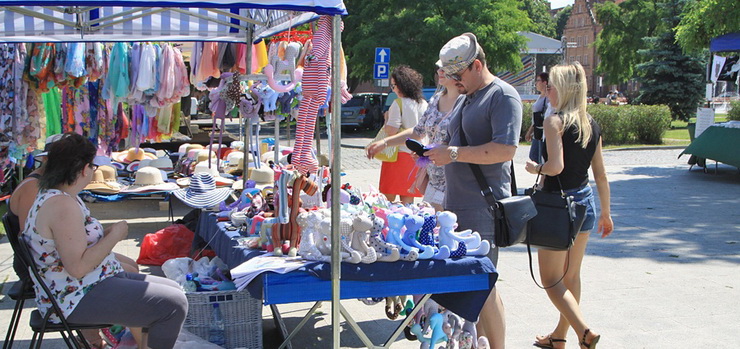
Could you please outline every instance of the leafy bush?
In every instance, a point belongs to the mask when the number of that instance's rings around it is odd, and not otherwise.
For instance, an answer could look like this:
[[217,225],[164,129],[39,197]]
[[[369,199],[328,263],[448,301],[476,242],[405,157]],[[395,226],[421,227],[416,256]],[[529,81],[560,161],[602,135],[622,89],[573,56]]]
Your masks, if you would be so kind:
[[666,105],[641,105],[639,106],[629,106],[625,111],[629,126],[630,134],[634,136],[637,142],[643,144],[662,144],[662,138],[668,128],[670,128],[671,116],[671,111]]
[[588,106],[588,113],[596,120],[600,127],[602,132],[602,139],[604,144],[610,144],[614,145],[621,144],[626,144],[631,142],[632,138],[629,133],[629,129],[626,118],[621,117],[622,111],[628,106],[612,106],[601,104],[593,104]]
[[740,121],[740,101],[731,101],[730,104],[730,108],[727,114],[727,120],[733,120]]
[[588,105],[588,111],[599,124],[602,130],[603,143],[612,145],[641,143],[644,144],[661,144],[664,133],[670,126],[671,116],[670,109],[666,106],[660,105],[656,106],[640,105],[608,106],[606,105]]

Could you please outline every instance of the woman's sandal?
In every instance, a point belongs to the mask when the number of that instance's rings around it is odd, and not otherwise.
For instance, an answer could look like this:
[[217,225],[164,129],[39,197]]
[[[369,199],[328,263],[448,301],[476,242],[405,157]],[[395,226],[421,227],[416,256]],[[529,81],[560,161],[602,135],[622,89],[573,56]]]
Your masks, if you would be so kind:
[[[540,348],[549,349],[556,349],[555,347],[555,343],[566,343],[566,339],[553,338],[551,333],[546,336],[547,337],[537,338],[537,341],[532,345]],[[542,343],[543,339],[549,341],[546,343]]]
[[580,346],[589,349],[595,349],[597,344],[600,339],[600,335],[596,335],[591,341],[590,343],[586,342],[587,337],[590,332],[591,332],[590,329],[586,329],[582,338],[582,341],[580,342]]

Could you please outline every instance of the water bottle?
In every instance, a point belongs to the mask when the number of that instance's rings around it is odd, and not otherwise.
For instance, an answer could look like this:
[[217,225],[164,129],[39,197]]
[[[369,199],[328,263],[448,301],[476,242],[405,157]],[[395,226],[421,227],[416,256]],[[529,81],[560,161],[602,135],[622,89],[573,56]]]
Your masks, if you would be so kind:
[[213,343],[220,346],[225,346],[226,342],[225,335],[225,328],[221,312],[218,303],[213,303],[213,313],[212,322],[210,326],[209,333],[209,342]]
[[197,286],[193,279],[193,278],[192,274],[186,274],[186,280],[183,286],[184,291],[187,292],[196,292],[197,288]]

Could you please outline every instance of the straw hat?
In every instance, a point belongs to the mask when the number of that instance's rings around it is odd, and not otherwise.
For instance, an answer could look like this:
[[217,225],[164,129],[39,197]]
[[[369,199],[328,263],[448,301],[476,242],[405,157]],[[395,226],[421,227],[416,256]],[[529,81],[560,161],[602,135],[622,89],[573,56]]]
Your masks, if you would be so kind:
[[234,141],[230,143],[230,148],[241,151],[243,151],[244,147],[244,142],[240,141]]
[[144,159],[155,159],[156,155],[147,152],[142,149],[131,148],[126,151],[116,152],[112,154],[111,158],[115,161],[128,164],[134,161],[140,161]]
[[135,183],[121,190],[121,192],[128,193],[150,192],[157,191],[171,191],[179,188],[176,183],[168,183],[164,181],[161,171],[154,167],[148,166],[139,169],[136,173],[135,178]]
[[204,149],[204,146],[200,144],[194,144],[186,143],[182,145],[181,145],[179,149],[179,152],[182,154],[186,154],[191,150],[198,149],[196,150]]
[[114,167],[107,165],[102,165],[98,168],[103,174],[103,178],[106,184],[115,189],[119,191],[122,187],[120,183],[118,183],[117,171]]
[[233,151],[229,153],[226,159],[227,164],[225,166],[225,172],[230,173],[236,170],[244,170],[243,162],[244,158],[244,153],[240,151]]
[[252,169],[250,179],[255,181],[255,187],[261,190],[267,187],[274,187],[275,180],[274,177],[275,175],[273,170],[268,166],[262,166],[259,168]]
[[95,193],[110,194],[115,194],[119,193],[121,189],[120,186],[115,187],[110,185],[105,180],[105,176],[102,167],[106,167],[115,172],[114,168],[107,166],[101,166],[100,168],[96,169],[90,182],[84,189]]
[[210,173],[197,173],[193,175],[188,188],[175,190],[173,194],[188,206],[195,208],[206,208],[214,206],[224,201],[231,193],[231,188],[216,188],[216,181]]
[[210,159],[216,159],[217,155],[214,151],[209,151],[204,149],[199,151],[196,158],[198,162],[207,161],[209,160],[209,153],[210,155]]
[[172,160],[168,157],[161,157],[152,160],[146,159],[141,161],[140,167],[150,166],[155,167],[162,170],[168,171],[172,171],[174,167]]

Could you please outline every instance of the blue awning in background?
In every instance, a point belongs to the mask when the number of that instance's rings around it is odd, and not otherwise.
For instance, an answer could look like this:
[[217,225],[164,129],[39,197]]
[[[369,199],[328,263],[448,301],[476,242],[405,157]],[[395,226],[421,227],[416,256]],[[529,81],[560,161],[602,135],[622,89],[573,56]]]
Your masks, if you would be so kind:
[[721,52],[736,51],[740,51],[740,32],[735,32],[737,33],[732,33],[723,35],[712,39],[710,43],[710,52]]

